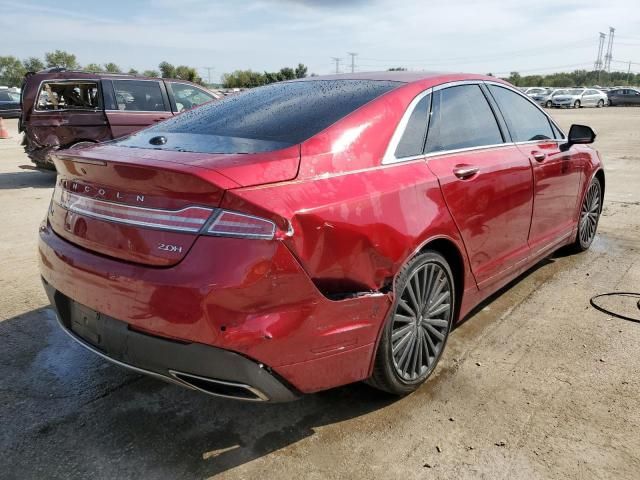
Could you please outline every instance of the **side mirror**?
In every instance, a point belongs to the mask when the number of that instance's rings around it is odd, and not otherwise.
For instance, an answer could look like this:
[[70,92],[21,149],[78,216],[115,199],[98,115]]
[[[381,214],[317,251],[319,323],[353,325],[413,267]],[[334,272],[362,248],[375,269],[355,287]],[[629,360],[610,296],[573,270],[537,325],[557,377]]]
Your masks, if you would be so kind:
[[590,144],[594,142],[596,137],[596,133],[591,127],[583,125],[573,124],[570,128],[567,140],[567,143],[560,145],[561,151],[565,151],[569,149],[572,145],[577,144]]

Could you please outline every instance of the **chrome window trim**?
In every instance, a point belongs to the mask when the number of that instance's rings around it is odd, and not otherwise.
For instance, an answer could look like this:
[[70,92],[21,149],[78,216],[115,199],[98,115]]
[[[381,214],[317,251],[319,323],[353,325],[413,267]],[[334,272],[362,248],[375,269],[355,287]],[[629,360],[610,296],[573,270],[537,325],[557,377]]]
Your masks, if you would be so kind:
[[433,157],[466,152],[471,152],[481,150],[485,150],[494,149],[512,146],[515,146],[516,144],[512,142],[503,142],[503,143],[470,147],[432,152],[426,153],[420,156],[420,158],[425,158],[425,159]]
[[172,115],[173,117],[173,112],[165,110],[144,111],[136,110],[135,111],[129,110],[107,109],[103,111],[110,113],[115,113],[138,114],[155,114],[168,113],[169,115],[170,116],[166,118],[170,118]]
[[42,88],[45,83],[79,83],[77,82],[93,83],[97,86],[100,92],[102,87],[101,83],[99,79],[63,79],[59,80],[51,79],[45,79],[40,82],[33,107],[33,113],[41,113],[62,112],[69,111],[81,113],[95,113],[104,111],[105,110],[102,108],[69,109],[41,110],[37,108]]

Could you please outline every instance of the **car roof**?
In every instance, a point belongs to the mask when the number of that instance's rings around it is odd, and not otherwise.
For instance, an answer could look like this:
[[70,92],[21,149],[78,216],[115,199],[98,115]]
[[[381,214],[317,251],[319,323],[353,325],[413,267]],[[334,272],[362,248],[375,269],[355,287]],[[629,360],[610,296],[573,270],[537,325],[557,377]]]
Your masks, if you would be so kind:
[[122,80],[120,79],[133,80],[154,80],[158,81],[162,80],[169,81],[173,81],[195,85],[194,83],[187,80],[184,80],[171,78],[149,77],[141,75],[136,75],[121,73],[97,72],[97,73],[80,70],[55,69],[55,68],[40,71],[32,74],[26,74],[29,76],[35,77],[40,80],[49,79],[56,79],[63,80],[67,79],[80,80],[90,80],[111,79]]
[[373,72],[364,72],[337,74],[307,77],[290,81],[338,80],[362,80],[385,81],[395,81],[405,83],[412,83],[422,81],[431,81],[434,83],[468,79],[469,80],[488,80],[501,81],[497,77],[493,77],[482,75],[462,73],[423,71],[375,71]]

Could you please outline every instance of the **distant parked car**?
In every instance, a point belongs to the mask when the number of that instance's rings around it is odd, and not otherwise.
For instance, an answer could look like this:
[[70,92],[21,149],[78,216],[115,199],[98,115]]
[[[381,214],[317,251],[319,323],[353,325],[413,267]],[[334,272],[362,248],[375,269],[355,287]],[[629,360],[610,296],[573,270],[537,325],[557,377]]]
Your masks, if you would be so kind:
[[552,107],[560,107],[577,108],[589,106],[601,108],[608,102],[607,95],[600,91],[594,89],[574,88],[575,89],[570,89],[565,93],[553,96],[552,101]]
[[25,133],[23,143],[26,153],[38,167],[51,169],[55,168],[50,156],[55,150],[96,143],[124,136],[189,109],[216,99],[211,92],[188,81],[145,77],[121,74],[93,73],[60,69],[51,69],[26,75],[23,88],[22,116],[19,128]]
[[622,89],[615,89],[607,92],[608,98],[608,104],[612,106],[623,105],[640,105],[640,91],[636,89],[630,88],[624,88]]
[[533,95],[546,94],[548,91],[548,89],[543,87],[531,87],[525,89],[524,92],[526,95],[532,97]]
[[555,95],[564,94],[569,90],[565,89],[552,89],[554,90],[549,90],[543,93],[538,93],[529,95],[531,99],[538,103],[538,104],[547,108],[552,108],[552,99]]
[[20,108],[20,95],[7,89],[0,89],[0,117],[7,118],[16,118],[20,116],[21,109]]

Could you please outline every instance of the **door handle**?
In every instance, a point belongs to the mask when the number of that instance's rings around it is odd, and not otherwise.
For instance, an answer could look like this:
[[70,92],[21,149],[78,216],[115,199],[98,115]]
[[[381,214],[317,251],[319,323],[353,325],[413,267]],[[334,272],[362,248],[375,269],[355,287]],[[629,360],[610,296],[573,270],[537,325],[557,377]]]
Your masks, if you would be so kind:
[[473,176],[479,172],[479,167],[475,166],[470,166],[464,165],[466,166],[458,166],[453,169],[453,172],[455,176],[461,179],[465,179],[469,178]]
[[537,151],[533,151],[532,154],[533,158],[537,161],[539,162],[543,161],[546,157],[546,154],[542,152]]

